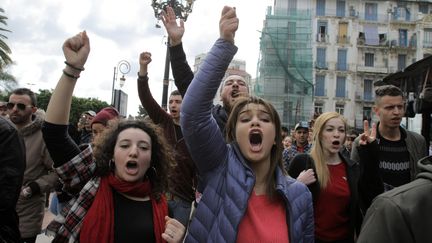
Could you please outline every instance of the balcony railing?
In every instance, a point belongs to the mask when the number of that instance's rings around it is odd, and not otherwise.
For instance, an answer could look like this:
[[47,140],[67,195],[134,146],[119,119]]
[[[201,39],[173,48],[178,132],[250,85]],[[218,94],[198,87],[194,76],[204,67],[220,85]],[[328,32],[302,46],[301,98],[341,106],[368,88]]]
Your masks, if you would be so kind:
[[329,35],[320,33],[318,33],[316,37],[316,41],[319,42],[324,43],[328,43],[329,41]]
[[388,68],[384,66],[372,66],[374,67],[366,66],[359,66],[361,65],[357,66],[357,72],[377,73],[379,73],[387,74],[388,72]]
[[387,39],[383,39],[379,40],[379,41],[378,45],[372,45],[366,44],[366,41],[364,37],[360,37],[358,38],[357,39],[357,45],[360,46],[375,46],[384,47],[388,47],[389,43]]
[[315,63],[314,61],[314,67],[317,69],[328,69],[328,62],[323,62],[319,61],[321,62],[316,61]]
[[430,41],[424,41],[423,44],[423,48],[432,48],[432,42]]
[[360,101],[374,101],[374,100],[372,92],[361,92],[359,91],[355,93],[355,100]]
[[349,44],[350,42],[350,37],[345,35],[337,35],[337,43],[342,44]]

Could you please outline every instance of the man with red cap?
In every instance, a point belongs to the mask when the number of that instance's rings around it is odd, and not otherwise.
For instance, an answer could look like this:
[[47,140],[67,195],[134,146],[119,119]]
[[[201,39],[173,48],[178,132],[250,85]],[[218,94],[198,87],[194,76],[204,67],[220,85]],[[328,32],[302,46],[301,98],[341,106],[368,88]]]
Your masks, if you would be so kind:
[[93,139],[93,141],[107,128],[109,124],[108,123],[109,121],[114,119],[118,119],[119,115],[119,113],[115,108],[111,107],[108,107],[104,108],[96,114],[93,118],[91,122],[91,128]]

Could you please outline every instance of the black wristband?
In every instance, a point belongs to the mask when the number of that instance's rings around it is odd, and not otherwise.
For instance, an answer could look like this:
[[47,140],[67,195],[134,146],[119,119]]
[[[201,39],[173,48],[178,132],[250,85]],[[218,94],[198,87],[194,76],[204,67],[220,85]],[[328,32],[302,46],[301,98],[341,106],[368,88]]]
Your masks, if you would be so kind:
[[84,71],[86,69],[83,67],[76,67],[66,61],[64,61],[65,64],[73,69],[81,71]]
[[40,188],[38,184],[36,182],[32,181],[33,182],[30,182],[27,186],[31,188],[32,194],[32,196],[37,195],[40,193]]
[[77,80],[80,76],[79,75],[77,76],[71,75],[73,74],[68,73],[64,70],[63,69],[63,74],[68,77],[74,80]]

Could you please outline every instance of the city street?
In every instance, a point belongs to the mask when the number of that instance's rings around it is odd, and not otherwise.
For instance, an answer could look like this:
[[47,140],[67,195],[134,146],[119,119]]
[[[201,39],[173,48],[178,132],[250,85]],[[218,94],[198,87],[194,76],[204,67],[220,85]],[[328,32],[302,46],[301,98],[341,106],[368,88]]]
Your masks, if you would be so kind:
[[[48,224],[53,220],[55,216],[46,208],[43,222],[42,229],[45,229]],[[52,241],[53,237],[49,237],[42,233],[43,234],[39,234],[37,238],[36,243],[49,243]],[[51,197],[50,198],[51,200]]]

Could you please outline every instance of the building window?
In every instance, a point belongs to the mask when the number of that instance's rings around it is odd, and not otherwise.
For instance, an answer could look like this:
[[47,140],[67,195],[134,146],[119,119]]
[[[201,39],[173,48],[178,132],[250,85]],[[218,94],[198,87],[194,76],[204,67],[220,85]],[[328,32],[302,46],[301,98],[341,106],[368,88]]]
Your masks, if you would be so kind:
[[344,115],[344,106],[346,105],[342,104],[336,104],[335,109],[336,112],[342,115]]
[[318,21],[318,26],[317,42],[326,42],[327,30],[327,21]]
[[425,28],[424,31],[424,39],[423,44],[424,48],[431,48],[432,46],[432,29],[430,28]]
[[407,47],[407,30],[405,29],[399,29],[399,46],[403,47]]
[[346,96],[346,77],[340,76],[338,76],[336,82],[336,97],[343,98],[347,97]]
[[369,67],[373,67],[374,65],[374,54],[372,53],[365,53],[365,66]]
[[317,3],[316,11],[316,15],[319,16],[325,16],[325,7],[326,3],[325,0],[317,0],[316,5]]
[[325,96],[325,76],[323,75],[316,75],[315,86],[315,96]]
[[346,71],[347,69],[347,50],[345,49],[340,49],[338,50],[337,63],[337,70],[342,71]]
[[317,68],[323,69],[327,68],[326,61],[326,48],[317,48],[317,57],[316,64]]
[[377,3],[365,3],[365,20],[376,21],[378,20],[378,7]]
[[315,103],[314,106],[314,113],[317,115],[319,115],[323,113],[323,104],[321,103]]
[[419,12],[423,13],[424,14],[429,14],[428,4],[426,3],[419,3]]
[[348,23],[344,22],[340,22],[339,24],[339,28],[338,39],[337,38],[338,43],[342,43],[344,44],[348,43],[347,31],[348,29]]
[[372,118],[372,111],[371,107],[363,107],[363,121],[366,120],[369,122],[370,125]]
[[371,101],[373,100],[372,96],[373,88],[373,81],[369,79],[365,79],[364,82],[364,95],[363,93],[364,100]]
[[398,57],[398,71],[402,71],[406,66],[406,55],[404,54],[399,54]]
[[410,12],[407,8],[406,3],[398,2],[397,5],[396,11],[394,12],[394,16],[393,16],[395,20],[402,20],[409,21],[410,19]]
[[341,17],[345,17],[345,1],[343,0],[337,0],[336,5],[336,16]]
[[288,9],[289,13],[291,13],[297,10],[297,0],[289,0],[288,3]]

